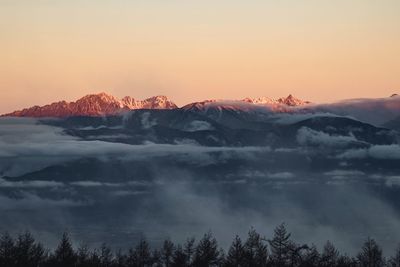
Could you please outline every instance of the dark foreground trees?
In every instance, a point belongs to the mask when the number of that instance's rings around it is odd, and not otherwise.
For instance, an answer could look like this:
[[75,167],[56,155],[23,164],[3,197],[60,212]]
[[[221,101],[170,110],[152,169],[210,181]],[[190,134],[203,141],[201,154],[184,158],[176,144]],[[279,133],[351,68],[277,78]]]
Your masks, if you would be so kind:
[[114,251],[105,244],[96,249],[89,249],[86,245],[81,245],[75,248],[67,234],[63,234],[58,246],[52,251],[45,249],[42,244],[36,241],[29,232],[13,237],[6,233],[0,236],[0,267],[151,267],[205,267],[209,266],[222,267],[341,267],[400,267],[400,245],[393,256],[385,260],[381,249],[374,239],[368,238],[362,246],[358,254],[354,257],[342,255],[329,240],[319,252],[315,245],[300,245],[291,240],[291,235],[286,229],[285,225],[281,224],[275,229],[272,238],[268,239],[252,229],[248,233],[247,237],[243,241],[238,235],[234,238],[226,254],[211,233],[206,233],[197,243],[193,237],[189,239],[183,244],[175,244],[168,238],[159,248],[153,249],[144,237],[137,244],[127,251]]

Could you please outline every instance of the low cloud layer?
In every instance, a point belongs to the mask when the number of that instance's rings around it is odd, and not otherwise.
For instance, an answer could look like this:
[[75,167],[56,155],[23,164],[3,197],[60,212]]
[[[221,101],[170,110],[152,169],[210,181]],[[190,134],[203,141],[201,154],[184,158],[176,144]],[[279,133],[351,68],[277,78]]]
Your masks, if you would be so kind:
[[206,147],[197,145],[192,142],[180,142],[174,145],[166,144],[155,144],[150,142],[140,145],[133,145],[95,140],[88,141],[84,140],[64,134],[61,128],[43,125],[32,119],[2,119],[0,121],[0,176],[13,176],[40,169],[53,164],[57,164],[85,157],[94,157],[102,159],[113,158],[119,158],[128,160],[141,159],[146,159],[152,157],[166,157],[169,155],[173,155],[181,161],[196,162],[199,164],[208,164],[214,160],[209,153],[220,152],[224,153],[225,157],[246,155],[246,153],[269,150],[269,147]]
[[299,144],[304,145],[313,145],[331,147],[346,147],[351,143],[355,143],[360,142],[352,135],[345,136],[341,135],[333,135],[323,132],[314,130],[306,127],[303,127],[297,131],[297,140]]
[[372,158],[386,160],[384,159],[391,160],[396,160],[400,159],[400,145],[396,144],[391,144],[393,145],[375,145],[368,148],[360,149],[351,149],[346,151],[338,156],[338,158],[349,159],[359,159]]
[[209,122],[203,121],[195,120],[190,123],[190,124],[185,127],[185,130],[190,132],[201,131],[210,130],[214,130],[214,128]]

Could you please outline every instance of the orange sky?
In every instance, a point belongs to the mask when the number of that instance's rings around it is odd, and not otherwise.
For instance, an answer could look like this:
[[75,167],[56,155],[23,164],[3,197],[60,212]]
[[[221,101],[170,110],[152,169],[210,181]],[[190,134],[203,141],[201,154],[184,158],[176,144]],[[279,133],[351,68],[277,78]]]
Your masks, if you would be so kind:
[[0,113],[36,104],[44,104],[61,99],[74,100],[84,94],[105,91],[120,97],[126,95],[141,98],[164,93],[179,104],[210,98],[235,98],[267,96],[276,97],[292,94],[316,102],[325,102],[338,99],[358,97],[384,97],[400,90],[400,1],[396,0],[245,0],[204,0],[200,1],[176,0],[79,0],[18,0],[0,0]]

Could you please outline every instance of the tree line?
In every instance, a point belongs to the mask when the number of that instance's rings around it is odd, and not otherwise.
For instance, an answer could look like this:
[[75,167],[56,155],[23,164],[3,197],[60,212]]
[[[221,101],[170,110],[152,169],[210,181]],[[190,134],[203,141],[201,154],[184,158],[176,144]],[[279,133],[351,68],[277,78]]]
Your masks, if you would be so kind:
[[90,249],[86,246],[82,245],[75,249],[67,233],[64,233],[57,247],[51,251],[47,249],[28,232],[13,237],[7,233],[2,234],[0,238],[0,267],[205,267],[209,266],[228,267],[328,267],[381,267],[385,266],[400,267],[400,245],[392,257],[385,259],[379,246],[374,239],[368,238],[362,246],[358,254],[353,257],[340,253],[331,242],[327,241],[320,252],[315,245],[298,244],[291,240],[291,235],[287,230],[284,223],[275,228],[274,233],[271,239],[266,238],[253,229],[248,232],[247,238],[243,241],[238,235],[234,238],[232,243],[226,252],[219,246],[217,241],[210,232],[205,234],[198,242],[193,238],[189,238],[182,244],[175,244],[169,239],[165,240],[160,248],[152,249],[146,239],[142,238],[135,246],[124,252],[120,250],[114,252],[104,243],[99,249]]

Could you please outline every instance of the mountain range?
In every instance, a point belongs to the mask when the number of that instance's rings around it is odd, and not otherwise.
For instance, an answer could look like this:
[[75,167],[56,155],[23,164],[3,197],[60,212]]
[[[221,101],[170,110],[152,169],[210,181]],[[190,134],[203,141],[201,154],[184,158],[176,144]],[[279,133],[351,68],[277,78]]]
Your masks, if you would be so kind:
[[90,94],[83,97],[74,102],[61,101],[42,106],[35,106],[16,111],[4,115],[2,116],[25,117],[58,117],[81,116],[91,116],[112,115],[120,113],[124,111],[138,109],[173,109],[178,107],[165,96],[156,96],[148,98],[144,100],[137,100],[129,96],[124,97],[120,100],[109,94],[103,92],[96,94]]
[[[73,102],[61,101],[42,106],[35,106],[5,114],[2,116],[23,117],[58,117],[81,116],[91,116],[114,115],[128,110],[145,109],[178,109],[177,105],[165,96],[156,96],[148,98],[144,100],[137,100],[129,96],[119,99],[109,94],[103,92],[101,93],[87,95]],[[274,106],[276,107],[281,106],[293,107],[308,104],[311,102],[300,100],[290,95],[287,97],[283,97],[275,100],[270,98],[265,97],[252,99],[251,98],[247,98],[233,102],[241,102],[259,105]],[[208,103],[220,103],[225,102],[222,100],[206,100],[206,101],[194,103],[182,107],[186,109],[193,107],[207,106]]]
[[378,126],[382,126],[397,130],[400,119],[400,96],[394,94],[389,97],[383,98],[365,98],[345,100],[323,104],[318,104],[296,98],[292,95],[275,99],[267,97],[253,98],[246,98],[238,100],[229,100],[213,99],[192,103],[179,107],[171,100],[164,96],[156,96],[148,98],[144,100],[138,100],[129,96],[119,99],[105,92],[96,94],[89,94],[73,102],[61,101],[42,106],[35,106],[28,108],[1,115],[1,116],[18,117],[54,117],[63,118],[77,116],[87,116],[91,117],[116,115],[133,110],[173,110],[178,109],[193,112],[204,115],[218,122],[233,124],[236,120],[243,124],[246,121],[262,120],[274,114],[332,114],[340,116],[348,116],[355,119]]

